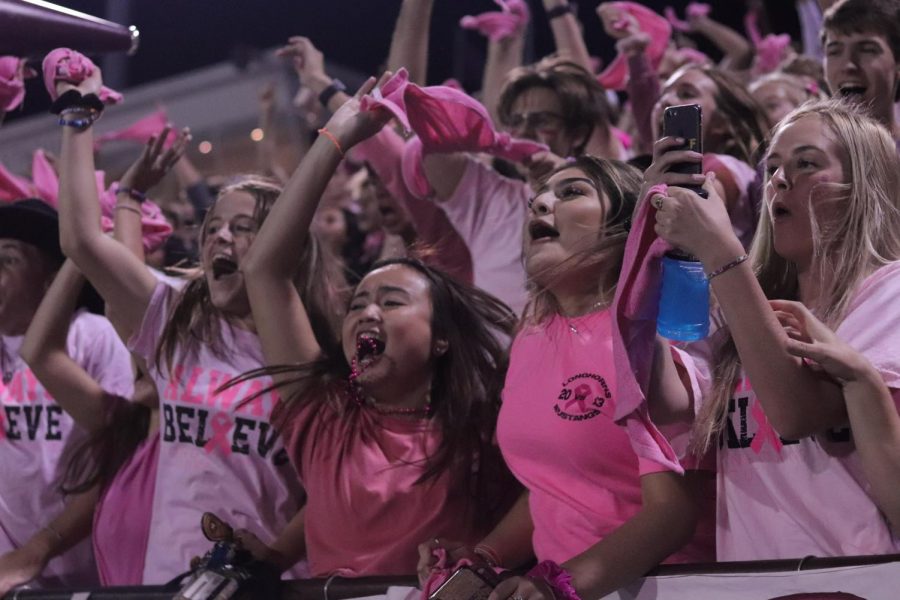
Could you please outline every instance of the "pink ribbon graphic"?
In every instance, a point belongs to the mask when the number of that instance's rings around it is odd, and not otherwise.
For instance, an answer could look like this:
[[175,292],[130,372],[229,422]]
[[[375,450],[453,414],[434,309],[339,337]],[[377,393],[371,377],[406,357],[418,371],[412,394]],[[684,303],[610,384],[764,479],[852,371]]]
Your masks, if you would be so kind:
[[221,447],[223,454],[227,455],[231,454],[231,442],[228,435],[233,426],[233,422],[227,414],[220,412],[214,416],[210,423],[212,434],[204,446],[204,450],[209,454],[217,447]]
[[769,422],[758,400],[755,400],[751,409],[751,413],[758,426],[757,431],[750,445],[756,454],[760,453],[767,440],[780,456],[783,445],[777,433]]

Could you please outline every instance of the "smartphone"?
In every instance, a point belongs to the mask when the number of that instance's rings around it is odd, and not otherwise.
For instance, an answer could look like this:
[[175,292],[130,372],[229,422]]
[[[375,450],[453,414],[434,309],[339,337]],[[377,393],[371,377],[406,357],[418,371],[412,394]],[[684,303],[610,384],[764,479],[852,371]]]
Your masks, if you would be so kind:
[[[663,127],[664,136],[679,137],[684,139],[685,143],[681,146],[675,147],[670,150],[689,150],[702,153],[701,107],[696,104],[689,104],[670,107],[665,109]],[[671,172],[686,174],[702,174],[702,163],[678,163],[669,168]],[[699,185],[684,185],[685,188],[690,189],[702,197],[707,197],[706,191]]]
[[428,600],[486,600],[490,594],[499,582],[499,578],[489,566],[463,566],[456,571],[436,590],[429,596]]

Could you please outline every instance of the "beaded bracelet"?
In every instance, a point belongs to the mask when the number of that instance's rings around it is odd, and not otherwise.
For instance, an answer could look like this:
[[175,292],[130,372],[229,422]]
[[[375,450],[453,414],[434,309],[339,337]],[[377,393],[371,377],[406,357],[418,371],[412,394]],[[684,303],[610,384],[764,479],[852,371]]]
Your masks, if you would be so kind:
[[743,254],[730,262],[719,268],[705,275],[708,281],[728,271],[744,262],[748,259],[748,254]]
[[483,543],[479,543],[473,548],[473,552],[485,560],[489,566],[494,567],[500,566],[501,562],[497,553],[491,546]]
[[146,201],[147,197],[144,193],[132,188],[122,186],[124,187],[118,187],[116,191],[116,195],[121,194],[127,194],[131,198],[137,201],[142,202]]

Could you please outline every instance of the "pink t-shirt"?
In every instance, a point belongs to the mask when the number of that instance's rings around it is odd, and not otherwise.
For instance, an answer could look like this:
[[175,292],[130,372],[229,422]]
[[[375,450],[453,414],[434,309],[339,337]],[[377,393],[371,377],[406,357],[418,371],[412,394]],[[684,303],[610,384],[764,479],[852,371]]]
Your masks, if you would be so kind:
[[[321,577],[336,574],[344,576],[409,575],[416,573],[418,543],[438,536],[475,544],[484,533],[473,530],[471,512],[467,516],[465,495],[452,488],[447,474],[421,484],[415,483],[423,472],[423,460],[438,448],[441,438],[440,428],[431,420],[402,418],[382,415],[369,408],[362,408],[357,415],[334,416],[333,410],[320,406],[305,407],[293,417],[285,431],[289,451],[309,495],[305,508],[305,530],[308,560],[312,576]],[[310,417],[312,421],[303,437],[304,425]]]
[[[900,540],[892,534],[884,518],[868,494],[868,488],[849,428],[795,441],[781,439],[770,425],[747,378],[739,381],[728,407],[728,421],[720,444],[719,461],[717,544],[719,560],[760,560],[794,558],[810,555],[825,556],[883,554],[900,551]],[[867,278],[856,292],[847,316],[837,330],[837,336],[863,354],[874,364],[893,393],[895,403],[900,407],[900,264],[892,263]]]
[[95,510],[92,535],[93,549],[102,586],[117,586],[140,585],[142,581],[149,534],[156,477],[160,436],[154,432],[148,439],[144,440],[121,468],[104,491]]
[[473,158],[469,158],[464,174],[452,195],[440,204],[452,224],[466,243],[472,256],[475,285],[494,295],[512,308],[517,314],[521,314],[527,299],[525,287],[526,276],[522,258],[523,234],[527,216],[527,203],[531,193],[526,183],[504,177],[487,165]]
[[[533,547],[538,560],[551,560],[562,563],[581,553],[608,535],[636,514],[643,506],[639,476],[667,470],[656,463],[639,458],[633,451],[626,431],[612,420],[616,396],[616,373],[613,361],[611,319],[609,311],[605,310],[574,318],[555,316],[543,324],[524,328],[513,342],[497,433],[498,442],[510,469],[529,491],[529,505],[534,526]],[[712,559],[711,528],[706,538],[701,536],[666,562],[694,562]]]
[[[66,464],[67,453],[84,439],[87,435],[46,391],[18,355],[24,336],[2,337],[4,376],[0,383],[0,402],[4,406],[0,418],[0,550],[0,555],[19,547],[64,510],[65,502],[59,488]],[[72,320],[67,337],[67,348],[70,356],[110,394],[129,398],[133,390],[133,375],[128,353],[108,321],[104,317],[80,311]],[[77,586],[95,584],[97,579],[89,541],[85,541],[50,562],[36,585]]]
[[269,423],[270,413],[278,398],[273,391],[239,406],[242,400],[268,387],[272,381],[267,378],[250,379],[217,395],[214,390],[229,380],[264,364],[259,339],[255,334],[222,323],[223,347],[228,354],[225,358],[216,357],[208,346],[199,345],[195,352],[178,351],[171,376],[163,366],[154,364],[156,347],[178,292],[164,283],[158,283],[139,330],[129,342],[131,349],[147,360],[160,397],[160,448],[151,527],[143,578],[145,584],[163,583],[188,569],[190,559],[205,553],[212,546],[199,529],[203,512],[212,512],[235,528],[245,528],[258,535],[265,544],[272,542],[298,510],[302,493],[278,433]]

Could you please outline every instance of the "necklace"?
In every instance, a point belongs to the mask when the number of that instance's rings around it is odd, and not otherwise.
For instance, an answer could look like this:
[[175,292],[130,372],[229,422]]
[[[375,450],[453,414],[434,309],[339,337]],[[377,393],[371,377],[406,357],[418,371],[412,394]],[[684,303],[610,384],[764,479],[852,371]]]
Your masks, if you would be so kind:
[[[382,415],[397,415],[430,417],[432,409],[430,392],[426,394],[424,406],[416,407],[395,407],[379,405],[373,398],[365,396],[358,380],[363,371],[359,366],[358,360],[355,356],[351,363],[351,370],[347,382],[348,392],[352,400],[360,407],[367,407]],[[357,344],[357,357],[361,347],[365,344],[373,348],[375,343],[373,339],[363,338]]]
[[427,417],[431,416],[430,394],[424,406],[416,407],[393,407],[380,405],[373,400],[369,400],[365,405],[382,415],[422,416]]
[[[587,311],[583,314],[576,317],[570,317],[572,318],[576,318],[585,316],[591,313],[605,305],[605,300],[599,300],[589,307]],[[567,318],[567,324],[570,331],[574,334],[578,335],[579,331],[575,324],[573,324],[571,320]]]

